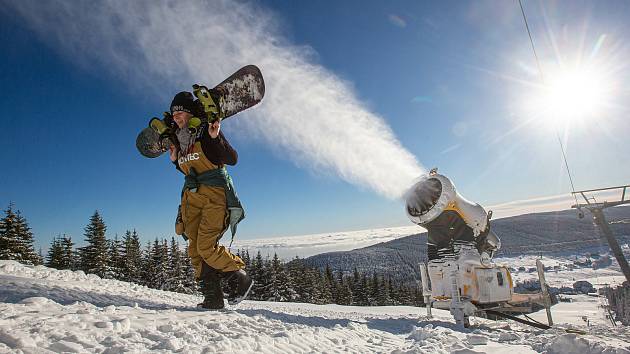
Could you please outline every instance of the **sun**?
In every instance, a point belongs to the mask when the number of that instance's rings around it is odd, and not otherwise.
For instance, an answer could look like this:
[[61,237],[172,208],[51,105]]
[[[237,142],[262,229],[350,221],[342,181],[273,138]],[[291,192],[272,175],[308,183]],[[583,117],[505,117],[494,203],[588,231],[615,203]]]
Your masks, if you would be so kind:
[[604,76],[592,68],[576,68],[561,70],[547,78],[546,83],[543,88],[541,103],[545,119],[557,125],[565,125],[574,122],[583,122],[589,120],[595,120],[601,117],[605,112],[605,104],[610,92]]

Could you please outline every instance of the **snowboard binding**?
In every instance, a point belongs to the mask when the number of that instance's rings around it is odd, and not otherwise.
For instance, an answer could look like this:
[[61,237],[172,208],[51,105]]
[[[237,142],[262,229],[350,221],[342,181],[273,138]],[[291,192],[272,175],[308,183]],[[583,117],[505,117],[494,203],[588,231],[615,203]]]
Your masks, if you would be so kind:
[[164,112],[163,117],[165,118],[161,119],[154,117],[149,121],[149,127],[159,135],[157,143],[158,147],[161,152],[165,152],[178,140],[171,138],[175,131],[171,127],[175,124],[172,117],[169,112]]
[[223,118],[220,107],[221,105],[221,95],[212,94],[214,93],[204,85],[193,84],[193,93],[198,100],[202,107],[202,110],[208,123],[212,123],[218,120],[222,120]]

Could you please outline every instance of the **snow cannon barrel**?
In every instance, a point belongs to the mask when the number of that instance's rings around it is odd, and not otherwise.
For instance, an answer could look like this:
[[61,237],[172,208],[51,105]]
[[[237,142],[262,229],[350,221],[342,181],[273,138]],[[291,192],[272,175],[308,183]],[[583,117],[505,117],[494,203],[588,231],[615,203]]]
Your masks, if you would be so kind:
[[412,222],[421,226],[425,226],[432,221],[439,217],[444,211],[448,210],[455,211],[473,231],[475,237],[487,231],[488,227],[488,215],[481,205],[469,201],[462,197],[456,190],[450,179],[443,175],[437,173],[437,169],[433,169],[430,173],[421,177],[405,194],[406,208],[407,215]]

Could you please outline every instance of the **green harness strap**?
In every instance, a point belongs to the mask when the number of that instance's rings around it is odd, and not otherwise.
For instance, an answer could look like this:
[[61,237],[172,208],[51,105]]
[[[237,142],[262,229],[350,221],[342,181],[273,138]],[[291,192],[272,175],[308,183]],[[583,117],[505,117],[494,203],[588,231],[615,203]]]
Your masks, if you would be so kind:
[[189,174],[185,176],[185,180],[182,192],[182,195],[186,189],[191,190],[198,188],[200,185],[204,185],[212,187],[223,187],[225,191],[228,212],[229,214],[229,222],[232,239],[230,243],[230,247],[236,233],[237,224],[245,218],[244,210],[234,188],[231,176],[228,173],[225,167],[221,167],[198,174],[192,167]]

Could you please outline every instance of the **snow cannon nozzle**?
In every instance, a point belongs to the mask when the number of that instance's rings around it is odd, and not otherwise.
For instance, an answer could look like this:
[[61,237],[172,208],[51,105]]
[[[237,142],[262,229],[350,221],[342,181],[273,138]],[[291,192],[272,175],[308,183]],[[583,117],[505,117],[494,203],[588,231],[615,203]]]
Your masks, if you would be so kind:
[[453,211],[460,215],[464,220],[474,231],[477,236],[485,231],[488,224],[488,215],[480,205],[467,200],[458,193],[450,179],[445,176],[438,173],[437,168],[433,168],[428,174],[421,177],[405,194],[406,210],[407,215],[412,222],[418,225],[424,226],[437,218],[445,211]]

